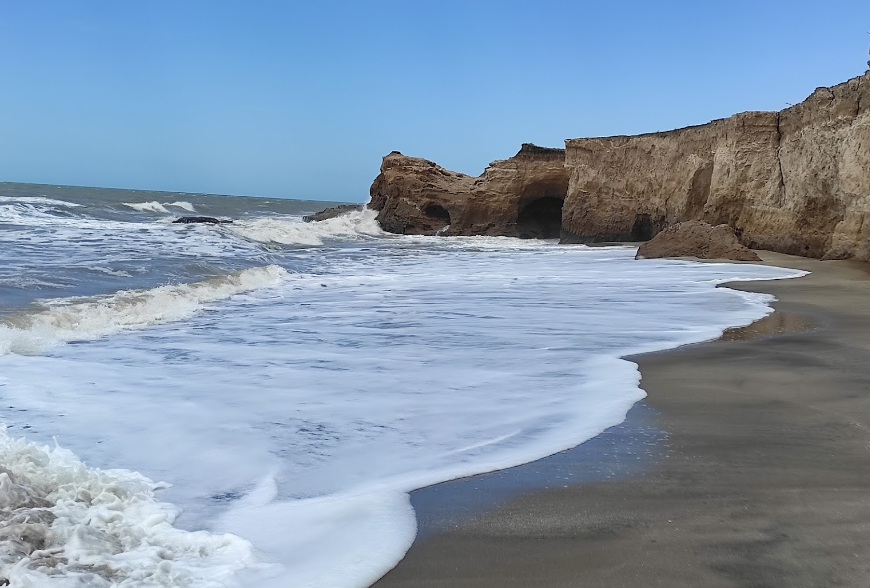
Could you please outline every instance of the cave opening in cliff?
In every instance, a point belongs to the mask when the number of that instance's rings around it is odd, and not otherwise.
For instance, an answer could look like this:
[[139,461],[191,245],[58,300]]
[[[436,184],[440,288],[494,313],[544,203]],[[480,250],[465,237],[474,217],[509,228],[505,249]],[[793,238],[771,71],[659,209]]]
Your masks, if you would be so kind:
[[448,210],[442,206],[434,204],[429,204],[422,209],[424,217],[427,231],[439,231],[447,227],[451,224],[451,218]]
[[443,207],[438,205],[430,204],[424,208],[423,213],[429,218],[435,220],[442,220],[449,224],[450,222],[450,215],[448,211]]
[[520,211],[517,221],[517,231],[520,238],[556,239],[560,237],[562,222],[562,210],[564,199],[559,197],[547,195],[528,202]]

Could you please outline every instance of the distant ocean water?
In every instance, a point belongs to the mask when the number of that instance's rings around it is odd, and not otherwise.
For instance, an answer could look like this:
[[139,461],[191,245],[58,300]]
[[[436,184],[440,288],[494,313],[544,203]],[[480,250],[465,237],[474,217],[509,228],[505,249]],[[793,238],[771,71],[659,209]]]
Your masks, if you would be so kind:
[[[800,272],[763,266],[634,259],[634,248],[568,246],[503,238],[406,237],[382,233],[369,210],[317,223],[303,223],[301,216],[325,206],[317,202],[0,183],[0,421],[0,494],[8,536],[0,545],[0,574],[17,586],[193,586],[365,587],[400,560],[415,536],[416,523],[407,492],[444,480],[520,464],[572,447],[621,422],[631,405],[643,397],[635,365],[619,357],[716,338],[726,327],[748,324],[770,312],[768,296],[715,287],[724,281],[787,278]],[[177,225],[170,221],[186,213],[234,219],[227,225]]]

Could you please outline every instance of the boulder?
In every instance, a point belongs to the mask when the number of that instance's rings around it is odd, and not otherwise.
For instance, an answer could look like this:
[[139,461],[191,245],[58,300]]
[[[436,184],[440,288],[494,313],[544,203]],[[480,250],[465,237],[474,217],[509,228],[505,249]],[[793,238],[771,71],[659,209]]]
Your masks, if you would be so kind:
[[738,261],[762,261],[756,253],[740,243],[733,229],[726,224],[714,226],[702,221],[685,221],[664,229],[649,241],[639,247],[636,259],[645,259],[671,257],[693,257],[703,259],[724,259]]

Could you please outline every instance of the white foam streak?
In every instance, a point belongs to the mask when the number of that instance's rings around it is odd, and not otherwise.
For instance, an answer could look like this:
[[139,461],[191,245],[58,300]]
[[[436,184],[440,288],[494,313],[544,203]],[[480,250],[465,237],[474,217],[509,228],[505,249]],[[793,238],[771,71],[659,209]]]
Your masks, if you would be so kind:
[[[277,491],[273,478],[267,478],[253,494],[259,494],[259,504],[248,504],[234,509],[221,518],[220,527],[242,535],[256,545],[266,546],[265,554],[276,561],[281,561],[284,569],[261,575],[257,584],[260,588],[315,588],[371,585],[404,556],[416,533],[416,518],[407,493],[400,491],[381,491],[335,495],[295,501],[274,501]],[[276,521],[290,522],[295,532],[275,534]],[[324,552],[330,553],[329,566],[324,566]]]
[[10,437],[0,427],[0,523],[0,577],[7,579],[11,586],[28,586],[48,588],[161,586],[211,588],[225,587],[234,574],[257,563],[251,544],[235,535],[184,531],[171,526],[179,512],[173,506],[156,501],[155,491],[164,488],[134,471],[90,469],[71,452],[60,447],[50,448]]
[[46,197],[8,196],[0,196],[0,203],[19,203],[35,205],[60,206],[63,207],[78,207],[82,205],[76,203],[54,199]]
[[355,239],[385,236],[376,220],[377,212],[369,209],[363,209],[322,221],[314,222],[304,222],[298,217],[267,217],[238,221],[230,227],[231,231],[243,237],[262,243],[273,243],[285,245],[306,245],[313,246],[322,245],[325,241],[337,239]]
[[137,203],[123,203],[123,205],[138,211],[147,212],[154,212],[168,214],[172,213],[166,207],[168,206],[182,209],[189,212],[196,212],[195,208],[190,202],[184,201],[166,202],[162,203],[155,201],[149,201],[151,202]]
[[164,205],[156,201],[149,201],[151,202],[137,203],[123,203],[123,205],[138,211],[146,212],[155,212],[168,214],[171,212],[166,209]]
[[127,330],[180,320],[192,315],[206,304],[226,299],[234,295],[278,284],[285,279],[288,273],[277,265],[244,270],[217,278],[189,284],[159,286],[153,289],[120,291],[110,296],[91,298],[74,298],[58,299],[44,302],[48,309],[7,319],[7,325],[0,325],[0,353],[36,354],[68,341],[94,339]]
[[170,206],[180,208],[189,212],[196,212],[194,206],[190,202],[182,201],[178,201],[170,203],[164,203],[165,206]]

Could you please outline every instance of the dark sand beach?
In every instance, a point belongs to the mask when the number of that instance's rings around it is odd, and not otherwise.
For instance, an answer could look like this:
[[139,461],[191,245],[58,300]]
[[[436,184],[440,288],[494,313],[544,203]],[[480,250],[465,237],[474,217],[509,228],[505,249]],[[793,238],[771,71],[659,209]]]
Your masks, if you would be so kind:
[[[457,518],[452,501],[442,501],[445,521],[442,530],[421,536],[402,562],[375,585],[379,587],[639,587],[813,587],[870,585],[870,266],[863,263],[818,261],[760,251],[765,263],[808,270],[813,274],[796,280],[740,283],[732,287],[776,295],[776,313],[750,327],[729,332],[719,341],[631,359],[639,364],[648,398],[644,402],[646,427],[658,450],[645,452],[642,466],[607,479],[581,480],[544,490],[522,492],[495,508]],[[574,468],[587,468],[589,452],[569,453],[541,464],[538,469],[571,468],[572,455],[580,456]],[[437,503],[425,516],[438,519]],[[511,469],[499,474],[510,485]],[[630,434],[632,415],[622,430]]]

